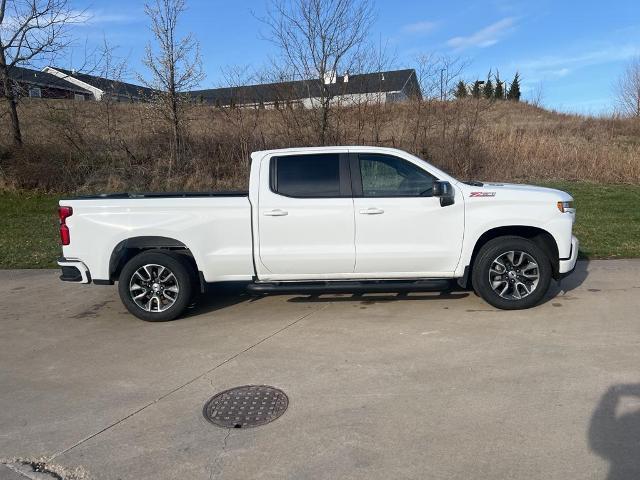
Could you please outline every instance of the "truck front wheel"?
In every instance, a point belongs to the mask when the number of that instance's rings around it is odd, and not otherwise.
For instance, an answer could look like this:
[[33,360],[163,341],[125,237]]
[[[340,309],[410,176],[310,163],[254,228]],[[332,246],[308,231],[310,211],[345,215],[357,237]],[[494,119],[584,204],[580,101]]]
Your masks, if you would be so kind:
[[126,263],[120,274],[118,288],[121,300],[129,312],[141,319],[147,321],[168,321],[177,318],[185,309],[189,305],[193,289],[192,276],[189,263],[179,255],[168,252],[151,251],[138,254]]
[[548,290],[552,276],[551,262],[547,253],[531,240],[515,236],[506,236],[496,238],[486,243],[479,251],[473,266],[472,275],[473,288],[483,299],[496,308],[510,310],[530,308],[538,304],[542,299]]

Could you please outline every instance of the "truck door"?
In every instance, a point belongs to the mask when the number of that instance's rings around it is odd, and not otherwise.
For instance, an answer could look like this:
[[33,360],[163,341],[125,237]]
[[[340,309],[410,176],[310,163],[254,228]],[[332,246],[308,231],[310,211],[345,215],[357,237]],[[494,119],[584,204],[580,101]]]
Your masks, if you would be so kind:
[[371,274],[376,277],[419,277],[450,276],[454,271],[460,258],[464,231],[464,206],[462,198],[458,194],[454,204],[442,208],[439,199],[432,196],[433,182],[438,179],[413,162],[392,155],[361,153],[351,155],[351,171],[354,179],[353,184],[356,239],[356,274]]
[[260,279],[293,279],[339,277],[353,272],[355,263],[354,228],[354,211],[347,154],[333,153],[285,155],[270,158],[268,165],[261,166],[257,222],[258,226],[259,262],[258,270]]

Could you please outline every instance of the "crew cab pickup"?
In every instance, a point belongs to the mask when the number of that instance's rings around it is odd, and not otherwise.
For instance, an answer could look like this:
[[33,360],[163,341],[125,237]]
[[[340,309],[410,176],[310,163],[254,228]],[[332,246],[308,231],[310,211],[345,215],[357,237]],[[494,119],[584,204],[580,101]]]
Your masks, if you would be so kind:
[[571,234],[575,218],[573,199],[567,192],[533,186],[459,181],[421,159],[397,149],[373,147],[320,147],[262,151],[251,154],[249,191],[228,193],[112,194],[65,199],[59,202],[60,231],[63,255],[58,261],[65,281],[111,285],[117,282],[121,298],[128,311],[146,321],[162,321],[177,318],[207,284],[222,282],[243,282],[252,293],[393,291],[449,287],[455,279],[462,288],[472,288],[491,305],[501,309],[520,309],[535,306],[544,296],[552,280],[573,271],[578,253],[578,240]]

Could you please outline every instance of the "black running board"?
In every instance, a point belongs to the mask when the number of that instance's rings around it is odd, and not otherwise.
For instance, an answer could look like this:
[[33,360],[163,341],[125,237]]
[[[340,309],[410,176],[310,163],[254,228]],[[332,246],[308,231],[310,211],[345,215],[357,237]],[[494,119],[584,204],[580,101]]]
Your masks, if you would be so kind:
[[435,279],[433,280],[405,281],[364,281],[360,282],[348,281],[306,282],[286,282],[264,283],[252,283],[247,286],[247,290],[251,293],[262,294],[294,294],[305,293],[310,294],[333,293],[372,293],[381,292],[438,291],[449,290],[452,284],[449,279]]

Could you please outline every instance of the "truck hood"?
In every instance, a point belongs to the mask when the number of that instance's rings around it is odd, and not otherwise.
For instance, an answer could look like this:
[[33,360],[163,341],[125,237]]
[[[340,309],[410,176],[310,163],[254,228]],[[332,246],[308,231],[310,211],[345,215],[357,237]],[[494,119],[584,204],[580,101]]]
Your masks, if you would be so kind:
[[548,199],[554,201],[568,201],[573,200],[569,193],[555,189],[524,184],[497,183],[487,182],[480,186],[463,184],[467,197],[476,198],[481,198],[494,197],[502,199],[525,200],[534,200]]

